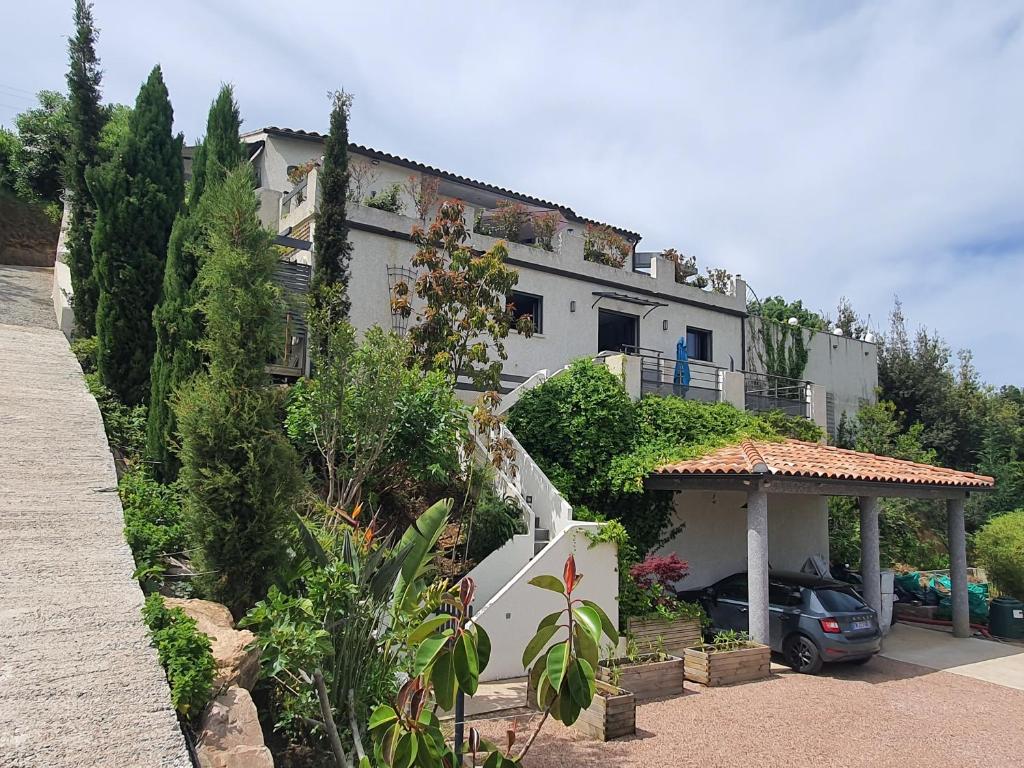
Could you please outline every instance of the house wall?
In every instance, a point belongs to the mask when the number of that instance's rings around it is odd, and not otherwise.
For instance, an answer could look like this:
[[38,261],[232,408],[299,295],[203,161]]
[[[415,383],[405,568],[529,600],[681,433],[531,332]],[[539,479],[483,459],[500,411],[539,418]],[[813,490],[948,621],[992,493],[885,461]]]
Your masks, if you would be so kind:
[[[690,573],[679,586],[686,590],[702,588],[733,573],[746,570],[746,493],[688,491],[674,494],[672,527],[685,525],[677,537],[660,550],[660,555],[674,553],[689,564]],[[827,498],[817,496],[769,494],[768,509],[769,528],[768,541],[770,567],[781,570],[799,570],[809,556],[817,554],[827,559],[829,550]]]
[[[812,333],[805,331],[804,335],[808,353],[808,360],[802,379],[822,385],[832,397],[834,405],[834,418],[836,425],[844,412],[852,416],[858,411],[862,402],[875,403],[878,383],[878,371],[877,344],[820,331]],[[761,321],[754,316],[748,319],[747,344],[747,370],[764,372],[757,351],[757,330]]]
[[[717,311],[716,306],[741,307],[746,299],[740,296],[724,296],[673,283],[667,287],[657,278],[583,261],[582,246],[553,253],[511,242],[507,246],[510,260],[520,272],[517,290],[543,296],[543,333],[526,338],[513,333],[506,342],[508,357],[504,373],[522,380],[543,368],[557,369],[573,359],[598,353],[598,309],[607,308],[640,317],[652,308],[604,298],[594,307],[593,291],[599,290],[641,295],[630,288],[658,291],[658,297],[647,297],[669,305],[656,308],[640,322],[640,344],[673,355],[677,339],[684,334],[687,324],[712,331],[714,363],[727,368],[733,363],[739,368],[742,318]],[[374,324],[391,327],[390,297],[387,275],[387,265],[407,266],[417,247],[402,237],[417,223],[413,219],[350,203],[348,210],[351,220],[396,233],[392,237],[354,227],[349,231],[352,247],[350,295],[354,298],[351,317],[357,328],[364,329]],[[497,242],[494,238],[473,234],[470,241],[471,246],[485,251]],[[686,305],[672,300],[674,295],[709,303],[706,307]],[[617,288],[594,283],[588,275],[618,283]],[[668,330],[663,329],[663,320],[668,320]]]

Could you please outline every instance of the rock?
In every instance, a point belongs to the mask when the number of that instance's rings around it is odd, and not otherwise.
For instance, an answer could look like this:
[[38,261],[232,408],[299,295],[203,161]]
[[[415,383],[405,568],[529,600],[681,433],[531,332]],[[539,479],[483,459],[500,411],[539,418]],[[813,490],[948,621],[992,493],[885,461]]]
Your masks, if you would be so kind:
[[200,768],[273,768],[273,758],[269,749],[265,746],[256,708],[248,691],[238,686],[231,686],[212,701],[203,716],[197,750]]
[[214,691],[234,685],[251,690],[259,675],[259,652],[258,648],[246,649],[256,637],[251,631],[235,629],[232,615],[226,607],[216,602],[196,599],[185,599],[165,597],[164,602],[168,608],[180,608],[197,622],[197,628],[211,639],[212,651],[217,667],[217,672],[214,682]]

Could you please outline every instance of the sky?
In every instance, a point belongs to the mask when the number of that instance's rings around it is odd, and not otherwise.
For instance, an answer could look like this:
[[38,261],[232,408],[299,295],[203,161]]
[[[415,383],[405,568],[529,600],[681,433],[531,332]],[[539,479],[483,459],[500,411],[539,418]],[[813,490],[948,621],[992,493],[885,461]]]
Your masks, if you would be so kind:
[[[673,247],[704,265],[741,273],[760,298],[779,294],[831,315],[843,295],[883,333],[896,295],[911,325],[936,330],[955,350],[969,347],[985,381],[1024,385],[1024,323],[1019,322],[1024,286],[1024,4],[995,2],[634,2],[399,2],[178,0],[174,2],[95,0],[105,100],[130,104],[153,64],[160,63],[171,94],[177,127],[192,141],[202,134],[206,111],[221,82],[233,83],[247,130],[267,125],[326,131],[330,91],[341,87],[354,95],[350,135],[355,142],[569,206],[579,214],[641,233],[640,251]],[[0,125],[30,105],[37,90],[63,88],[72,9],[69,0],[4,4],[5,40],[0,50]]]

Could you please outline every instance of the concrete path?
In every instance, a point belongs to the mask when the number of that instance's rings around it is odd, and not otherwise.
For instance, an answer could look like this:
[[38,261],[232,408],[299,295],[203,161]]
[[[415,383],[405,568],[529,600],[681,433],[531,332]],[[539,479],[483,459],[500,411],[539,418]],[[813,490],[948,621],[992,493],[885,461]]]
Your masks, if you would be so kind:
[[49,302],[49,271],[0,266],[0,607],[0,766],[57,768],[85,766],[187,768],[190,763],[170,700],[168,686],[139,614],[144,597],[132,576],[133,560],[122,534],[123,523],[114,470],[96,403],[85,388],[77,362],[50,315],[46,328],[32,325],[41,301]]
[[950,632],[898,622],[884,641],[882,655],[892,659],[936,670],[940,670],[1024,691],[1024,644],[1006,643],[978,638],[956,639]]

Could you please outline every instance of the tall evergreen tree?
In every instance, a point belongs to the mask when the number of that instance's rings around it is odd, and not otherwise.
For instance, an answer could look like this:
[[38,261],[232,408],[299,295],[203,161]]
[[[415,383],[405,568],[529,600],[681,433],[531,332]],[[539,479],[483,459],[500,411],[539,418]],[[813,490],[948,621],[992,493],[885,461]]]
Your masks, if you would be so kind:
[[[330,133],[326,142],[320,177],[321,201],[315,217],[314,269],[311,290],[311,309],[313,313],[326,311],[332,319],[347,318],[350,308],[350,301],[347,291],[351,254],[346,213],[346,200],[348,189],[348,124],[351,96],[339,90],[333,96],[333,106],[330,121]],[[341,285],[343,290],[324,290],[333,285]]]
[[273,279],[278,259],[270,233],[259,224],[250,168],[242,166],[229,174],[223,183],[211,186],[202,206],[209,211],[208,244],[197,280],[205,328],[200,347],[210,362],[206,370],[176,392],[173,400],[181,437],[182,474],[187,489],[186,514],[199,549],[193,558],[208,594],[227,605],[237,618],[266,593],[282,551],[291,508],[302,485],[296,453],[282,433],[277,414],[282,403],[264,368],[281,333],[282,299]]
[[130,406],[145,401],[150,390],[150,370],[155,344],[152,314],[160,295],[169,235],[182,201],[182,137],[172,135],[173,113],[159,65],[139,91],[126,140],[114,158],[87,172],[88,185],[97,203],[97,216],[92,238],[92,251],[99,292],[97,309],[98,367],[105,385]]
[[98,290],[92,262],[91,239],[96,216],[94,199],[87,186],[86,171],[96,160],[102,130],[106,121],[106,114],[100,103],[101,72],[95,50],[97,31],[93,23],[92,4],[82,0],[76,0],[74,14],[76,32],[69,42],[69,69],[67,74],[70,134],[65,171],[65,187],[70,193],[70,228],[68,234],[69,266],[74,294],[74,311],[79,331],[86,336],[94,335]]
[[156,348],[151,369],[150,405],[147,428],[147,454],[160,478],[171,482],[177,475],[179,464],[173,444],[177,423],[169,400],[174,391],[200,369],[203,358],[198,346],[202,334],[203,324],[194,283],[200,268],[199,259],[207,244],[206,212],[202,203],[206,192],[222,181],[228,170],[236,168],[243,158],[242,146],[239,141],[240,117],[231,86],[224,85],[209,109],[206,136],[197,148],[193,159],[191,184],[186,206],[175,220],[168,244],[161,301],[154,312],[153,320],[156,334]]

